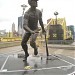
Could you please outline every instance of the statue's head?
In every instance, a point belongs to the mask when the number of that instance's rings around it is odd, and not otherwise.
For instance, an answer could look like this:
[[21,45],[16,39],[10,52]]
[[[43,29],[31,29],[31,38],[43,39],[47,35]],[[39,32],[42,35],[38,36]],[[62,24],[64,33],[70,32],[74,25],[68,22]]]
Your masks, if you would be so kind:
[[37,7],[37,1],[39,0],[28,0],[28,3],[30,6]]

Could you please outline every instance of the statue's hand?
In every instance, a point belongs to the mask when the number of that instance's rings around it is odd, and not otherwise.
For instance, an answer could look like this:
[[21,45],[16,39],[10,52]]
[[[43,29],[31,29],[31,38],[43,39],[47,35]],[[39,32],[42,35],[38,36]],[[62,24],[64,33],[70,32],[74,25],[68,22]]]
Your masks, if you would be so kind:
[[31,31],[31,34],[35,34],[35,32],[33,31]]

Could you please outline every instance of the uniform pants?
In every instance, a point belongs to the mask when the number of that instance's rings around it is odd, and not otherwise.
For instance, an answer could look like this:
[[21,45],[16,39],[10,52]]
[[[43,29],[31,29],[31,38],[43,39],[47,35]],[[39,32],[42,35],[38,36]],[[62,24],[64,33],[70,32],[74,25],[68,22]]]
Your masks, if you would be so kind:
[[38,35],[38,33],[33,34],[29,33],[25,33],[22,39],[21,45],[26,55],[27,53],[28,55],[28,48],[27,43],[30,37],[30,46],[35,49],[34,50],[38,49],[37,48],[36,43],[36,39]]

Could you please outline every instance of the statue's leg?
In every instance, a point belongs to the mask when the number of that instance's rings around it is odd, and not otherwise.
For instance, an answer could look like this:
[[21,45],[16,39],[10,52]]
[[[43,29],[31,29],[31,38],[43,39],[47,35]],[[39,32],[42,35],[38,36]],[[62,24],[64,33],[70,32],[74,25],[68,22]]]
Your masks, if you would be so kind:
[[38,33],[34,33],[36,34],[32,34],[30,40],[30,44],[33,49],[34,47],[34,55],[37,55],[38,53],[38,49],[36,43],[36,39],[38,35]]
[[30,39],[28,38],[32,35],[29,33],[25,33],[22,39],[21,45],[25,53],[26,60],[28,56],[29,56],[28,51],[27,41]]

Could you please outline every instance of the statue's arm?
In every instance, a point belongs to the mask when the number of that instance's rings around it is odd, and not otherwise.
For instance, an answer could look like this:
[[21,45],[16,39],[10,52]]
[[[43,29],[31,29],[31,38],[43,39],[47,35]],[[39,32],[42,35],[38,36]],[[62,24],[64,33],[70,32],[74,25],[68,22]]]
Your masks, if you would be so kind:
[[39,15],[39,22],[43,32],[44,31],[45,31],[43,22],[42,17],[42,12],[40,12]]

